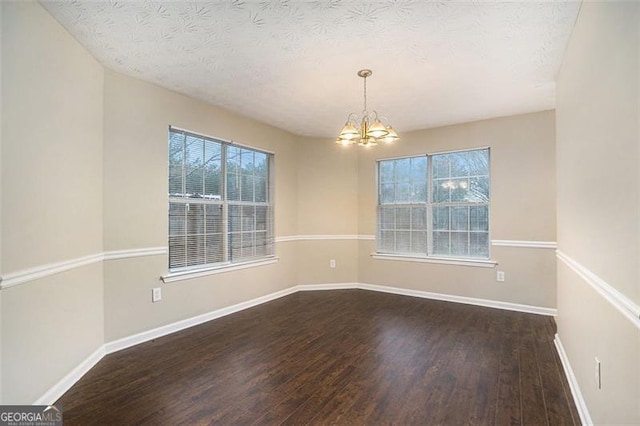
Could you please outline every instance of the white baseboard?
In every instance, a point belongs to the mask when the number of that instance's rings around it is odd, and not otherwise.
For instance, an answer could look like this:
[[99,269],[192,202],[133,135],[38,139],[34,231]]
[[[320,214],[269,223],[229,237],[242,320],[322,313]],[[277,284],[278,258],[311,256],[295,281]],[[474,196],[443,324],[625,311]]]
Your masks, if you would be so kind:
[[39,398],[34,404],[41,405],[51,405],[58,399],[86,373],[106,355],[182,330],[246,309],[301,291],[333,290],[348,289],[358,289],[416,297],[453,302],[542,315],[556,315],[555,309],[473,298],[392,287],[358,283],[335,283],[331,284],[316,284],[295,286],[241,303],[219,309],[197,316],[172,323],[106,343],[99,348],[72,371]]
[[554,343],[560,358],[565,374],[567,378],[574,401],[581,421],[583,425],[593,425],[593,422],[588,411],[586,404],[575,376],[572,369],[568,358],[558,334],[555,334]]
[[500,309],[542,315],[553,316],[557,316],[557,309],[506,302],[452,295],[416,290],[404,289],[400,288],[367,284],[360,284],[359,288],[367,290],[403,295],[415,297],[459,303]]
[[436,293],[418,290],[413,290],[395,287],[360,283],[339,283],[337,284],[324,284],[302,285],[298,286],[299,291],[329,290],[348,289],[359,289],[387,293],[444,301],[480,306],[540,315],[553,316],[557,316],[557,310],[553,308],[549,308],[484,299]]
[[108,354],[148,341],[179,331],[243,310],[280,298],[298,291],[296,287],[286,289],[234,305],[222,308],[194,317],[182,320],[119,339],[105,344],[105,353]]
[[359,289],[360,283],[334,283],[332,284],[317,284],[297,285],[297,291],[314,291],[331,290],[354,289]]
[[91,369],[105,356],[105,350],[104,345],[102,345],[84,360],[62,379],[35,401],[32,405],[51,405],[63,395],[67,391]]

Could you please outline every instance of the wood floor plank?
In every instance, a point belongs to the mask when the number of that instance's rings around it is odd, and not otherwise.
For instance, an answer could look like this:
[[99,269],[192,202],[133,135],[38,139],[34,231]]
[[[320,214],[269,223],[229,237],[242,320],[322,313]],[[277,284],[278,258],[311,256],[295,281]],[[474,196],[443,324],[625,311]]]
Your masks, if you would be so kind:
[[57,402],[63,405],[65,425],[132,424],[174,425],[189,424],[253,424],[257,425],[346,424],[351,425],[384,424],[577,424],[578,416],[552,342],[555,329],[553,318],[466,305],[358,290],[298,293],[106,356]]
[[503,345],[499,370],[498,399],[496,405],[495,424],[507,424],[514,425],[522,423],[520,376],[519,349],[507,345]]
[[472,366],[470,386],[470,411],[468,424],[475,425],[481,425],[490,424],[495,419],[496,405],[498,397],[498,380],[500,365],[500,359],[495,354],[493,348],[500,343],[488,337],[486,342],[479,346],[478,357]]
[[518,425],[522,424],[522,404],[521,391],[519,333],[523,326],[524,317],[516,314],[509,314],[510,318],[508,323],[504,325],[504,331],[506,335],[513,336],[509,339],[502,339],[499,345],[500,349],[499,359],[500,359],[498,378],[498,397],[496,403],[495,424],[502,425]]
[[582,424],[577,408],[573,400],[572,394],[567,378],[564,373],[564,370],[559,356],[554,346],[553,356],[563,389],[564,395],[573,420],[573,424],[578,425]]
[[525,321],[526,326],[521,336],[521,340],[519,348],[520,374],[522,421],[524,425],[549,425],[546,410],[546,406],[542,390],[542,384],[540,378],[540,370],[538,362],[536,347],[535,335],[531,327],[530,321]]
[[540,368],[542,389],[545,402],[548,421],[550,425],[575,424],[576,420],[571,412],[570,405],[561,382],[561,374],[555,361],[553,352],[556,350],[551,342],[539,342],[537,352]]

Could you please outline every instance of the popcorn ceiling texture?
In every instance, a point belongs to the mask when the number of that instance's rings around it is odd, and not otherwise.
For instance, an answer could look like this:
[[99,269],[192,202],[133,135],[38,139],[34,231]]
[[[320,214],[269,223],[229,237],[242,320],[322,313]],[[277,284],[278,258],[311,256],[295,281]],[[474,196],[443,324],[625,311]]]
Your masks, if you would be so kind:
[[295,1],[130,1],[74,0],[41,2],[47,10],[106,67],[218,105],[300,135],[317,136],[336,136],[349,113],[362,111],[362,79],[355,74],[360,68],[371,68],[374,74],[368,80],[368,106],[389,119],[398,132],[553,108],[555,104],[555,78],[581,2],[553,1],[498,2],[494,1],[341,1],[337,0]]

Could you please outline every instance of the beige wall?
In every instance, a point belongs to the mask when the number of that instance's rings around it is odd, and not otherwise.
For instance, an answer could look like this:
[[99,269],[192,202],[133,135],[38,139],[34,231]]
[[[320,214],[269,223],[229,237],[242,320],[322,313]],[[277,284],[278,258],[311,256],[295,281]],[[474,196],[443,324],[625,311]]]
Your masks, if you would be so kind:
[[[295,250],[298,256],[298,267],[297,284],[304,285],[311,284],[358,283],[358,241],[352,240],[336,240],[316,240],[300,241],[288,244],[295,245]],[[331,259],[335,260],[335,268],[330,267]]]
[[638,157],[638,98],[635,94],[638,86],[637,17],[633,12],[638,6],[631,2],[614,2],[609,5],[586,2],[581,10],[558,81],[558,197],[559,219],[558,239],[562,241],[562,250],[621,291],[637,303],[640,303],[640,291],[638,285],[638,230],[639,226]]
[[2,290],[3,314],[2,324],[3,348],[3,404],[32,404],[102,345],[104,341],[103,328],[102,263],[95,263],[86,266]]
[[[275,153],[275,199],[276,207],[275,226],[277,236],[297,234],[297,138],[290,134],[137,79],[108,71],[105,75],[104,190],[104,217],[105,251],[167,246],[167,139],[169,125],[269,151]],[[296,252],[288,242],[277,244],[276,253],[281,259],[275,264],[161,285],[159,277],[168,272],[166,255],[107,261],[105,265],[105,339],[109,341],[281,290],[296,285]],[[151,303],[151,288],[163,287],[163,300],[159,303]]]
[[[1,217],[2,273],[7,274],[42,265],[98,253],[102,250],[102,190],[103,68],[36,2],[2,2],[2,110]],[[95,264],[2,290],[2,403],[32,403],[103,343],[102,267]]]
[[298,205],[297,209],[298,233],[302,235],[350,235],[357,234],[359,218],[357,213],[358,203],[358,189],[357,182],[358,176],[357,149],[348,149],[324,138],[312,138],[304,137],[299,140],[298,159]]
[[[358,231],[358,218],[357,150],[347,149],[324,138],[306,138],[300,138],[297,163],[298,171],[298,196],[297,215],[299,235],[313,235],[320,238],[327,236],[355,236]],[[287,243],[295,244],[298,255],[298,284],[354,283],[358,281],[357,255],[358,245],[356,240],[320,239]],[[336,268],[330,268],[330,259],[336,260]]]
[[[583,2],[557,82],[558,249],[596,275],[637,304],[640,300],[640,233],[640,160],[639,53],[640,5],[636,2]],[[640,424],[640,330],[597,293],[576,273],[560,262],[558,269],[558,331],[594,423]],[[595,387],[594,374],[595,356],[601,360],[602,390]]]
[[[107,261],[104,265],[105,276],[104,297],[105,321],[105,342],[109,342],[181,320],[186,319],[282,290],[295,285],[296,252],[292,246],[277,246],[277,254],[281,259],[275,264],[219,274],[161,285],[158,279],[160,272],[166,269],[167,261],[166,256],[155,256]],[[162,286],[163,295],[161,302],[151,304],[151,288]]]
[[33,2],[3,2],[3,105],[3,201],[2,266],[5,273],[100,252],[102,248],[102,92],[103,68],[42,8]]
[[[490,147],[491,165],[491,184],[490,230],[491,240],[555,241],[555,154],[554,111],[542,112],[475,122],[402,134],[401,143],[360,151],[358,172],[359,202],[359,234],[376,234],[376,182],[375,171],[377,159],[471,148]],[[506,282],[498,283],[495,279],[495,270],[463,266],[428,264],[372,259],[370,254],[375,251],[375,241],[360,241],[359,282],[383,285],[552,308],[556,307],[555,258],[552,250],[536,248],[491,247],[491,259],[498,262],[497,268],[506,272]]]

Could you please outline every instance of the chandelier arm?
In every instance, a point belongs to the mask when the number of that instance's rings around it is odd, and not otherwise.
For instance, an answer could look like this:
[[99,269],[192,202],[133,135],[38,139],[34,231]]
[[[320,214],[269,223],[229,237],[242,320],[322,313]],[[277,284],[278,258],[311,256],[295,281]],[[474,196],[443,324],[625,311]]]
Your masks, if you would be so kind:
[[352,117],[353,119],[353,123],[357,125],[358,117],[357,113],[353,112],[349,114],[347,119],[347,123],[351,123]]

